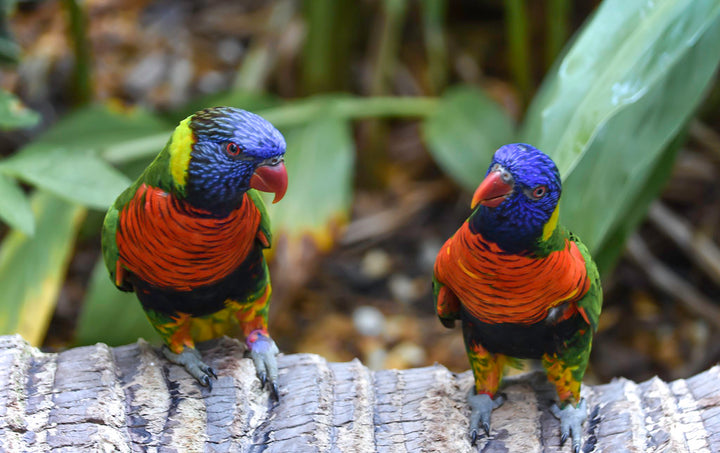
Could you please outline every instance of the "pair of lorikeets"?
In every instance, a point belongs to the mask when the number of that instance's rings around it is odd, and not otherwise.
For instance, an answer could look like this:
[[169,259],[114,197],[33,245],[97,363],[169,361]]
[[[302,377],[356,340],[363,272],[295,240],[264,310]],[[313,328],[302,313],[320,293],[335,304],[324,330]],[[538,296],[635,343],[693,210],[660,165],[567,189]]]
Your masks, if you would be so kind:
[[[276,354],[278,349],[268,332],[267,323],[271,285],[263,250],[271,245],[270,221],[258,191],[273,192],[278,202],[286,192],[288,180],[284,162],[286,146],[283,136],[267,121],[251,112],[229,107],[216,107],[197,112],[179,123],[164,149],[131,186],[121,194],[106,215],[102,236],[103,256],[113,282],[121,290],[135,292],[150,322],[164,340],[163,355],[210,389],[217,372],[203,361],[194,344],[240,329],[262,385],[278,399]],[[527,144],[504,145],[496,152],[485,177],[473,196],[471,215],[441,249],[435,262],[433,289],[438,317],[447,328],[460,319],[475,385],[468,398],[471,409],[470,438],[475,444],[479,427],[489,436],[491,411],[505,400],[498,392],[505,365],[513,358],[540,358],[550,381],[556,386],[559,402],[551,411],[561,420],[562,442],[572,435],[574,450],[578,450],[587,409],[580,397],[580,384],[588,362],[592,336],[597,327],[602,298],[598,273],[585,245],[557,222],[561,183],[557,167],[547,155]]]

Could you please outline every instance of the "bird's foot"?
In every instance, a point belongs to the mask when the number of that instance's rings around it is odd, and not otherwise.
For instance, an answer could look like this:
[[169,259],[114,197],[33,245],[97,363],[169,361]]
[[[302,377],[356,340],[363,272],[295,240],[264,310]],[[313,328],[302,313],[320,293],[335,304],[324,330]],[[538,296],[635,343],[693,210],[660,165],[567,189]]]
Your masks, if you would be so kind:
[[276,355],[280,352],[274,341],[265,333],[255,330],[248,335],[246,339],[246,343],[248,347],[248,355],[252,360],[255,366],[257,374],[261,384],[261,388],[267,387],[275,401],[279,401],[279,394],[277,385],[278,369]]
[[475,394],[472,389],[467,400],[471,408],[470,425],[470,432],[471,444],[475,445],[479,437],[478,432],[478,427],[482,427],[485,435],[489,437],[490,433],[490,417],[492,410],[498,407],[504,403],[505,399],[504,395],[499,394],[493,399],[487,394]]
[[162,351],[164,356],[171,362],[184,367],[187,372],[191,375],[202,385],[212,391],[212,382],[211,378],[217,379],[217,375],[214,369],[202,362],[200,353],[194,348],[185,347],[181,353],[173,353],[167,346],[163,346]]
[[560,420],[561,428],[561,446],[565,443],[568,438],[572,438],[573,453],[579,453],[582,445],[582,425],[587,418],[587,405],[584,397],[576,407],[570,404],[561,410],[556,403],[551,407],[551,411],[554,416]]

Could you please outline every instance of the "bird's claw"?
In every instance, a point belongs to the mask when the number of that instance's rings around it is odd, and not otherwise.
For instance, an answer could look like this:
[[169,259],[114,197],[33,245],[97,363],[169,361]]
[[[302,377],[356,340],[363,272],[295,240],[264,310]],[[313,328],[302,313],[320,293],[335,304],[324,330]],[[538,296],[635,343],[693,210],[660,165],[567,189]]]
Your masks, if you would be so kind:
[[478,433],[476,428],[472,428],[470,434],[471,441],[471,445],[475,446],[477,442],[478,437]]
[[279,401],[279,395],[277,385],[278,369],[276,355],[280,352],[274,341],[268,335],[261,333],[254,333],[249,335],[246,341],[248,348],[248,354],[254,363],[259,381],[262,389],[267,387],[274,401]]
[[470,436],[472,445],[476,444],[478,437],[478,425],[482,428],[488,438],[490,435],[490,417],[492,410],[498,407],[504,403],[505,399],[504,395],[497,395],[494,399],[486,394],[475,394],[473,390],[468,396],[468,403],[471,407],[470,426]]
[[576,406],[569,404],[561,410],[556,403],[551,407],[551,411],[554,416],[560,420],[561,430],[560,445],[564,445],[568,438],[572,438],[572,447],[574,453],[579,453],[582,445],[582,425],[587,418],[587,405],[585,399],[581,399],[580,403]]
[[185,347],[181,353],[173,353],[167,346],[163,346],[162,351],[164,356],[171,362],[177,365],[183,366],[187,372],[197,380],[202,386],[207,387],[209,391],[212,391],[212,382],[211,378],[217,379],[216,371],[211,367],[205,364],[201,359],[200,353],[196,349]]

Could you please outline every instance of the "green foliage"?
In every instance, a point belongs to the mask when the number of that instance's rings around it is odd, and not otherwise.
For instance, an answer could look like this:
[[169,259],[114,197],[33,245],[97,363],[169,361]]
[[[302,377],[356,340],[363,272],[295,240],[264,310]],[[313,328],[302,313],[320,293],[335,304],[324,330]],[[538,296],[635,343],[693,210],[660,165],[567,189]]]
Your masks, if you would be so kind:
[[[19,332],[33,344],[41,344],[60,289],[64,281],[68,261],[74,249],[74,241],[86,211],[83,206],[104,210],[131,181],[101,158],[101,152],[109,152],[117,158],[123,158],[122,148],[128,142],[146,139],[159,131],[168,129],[165,122],[139,111],[129,114],[122,114],[92,105],[66,118],[16,154],[0,162],[0,216],[14,228],[3,241],[0,251],[0,282],[3,286],[0,316],[0,334]],[[27,198],[12,178],[16,178],[47,191],[38,191],[33,194],[32,212]]]
[[28,109],[12,94],[0,89],[0,130],[6,130],[31,127],[36,125],[39,121],[39,117],[37,113]]
[[[65,271],[69,251],[85,206],[103,211],[165,144],[176,122],[202,107],[232,105],[258,112],[286,134],[289,192],[281,203],[269,206],[275,239],[291,246],[310,243],[318,250],[326,250],[334,244],[334,232],[349,218],[356,158],[351,127],[353,120],[391,118],[420,119],[425,143],[438,165],[468,190],[474,190],[485,172],[492,152],[506,142],[527,141],[549,153],[557,161],[565,181],[562,209],[563,222],[579,233],[599,260],[609,266],[667,176],[680,142],[672,142],[694,111],[720,60],[720,4],[711,0],[605,0],[548,74],[517,134],[509,116],[478,87],[452,86],[440,98],[376,96],[356,97],[345,94],[327,94],[285,102],[265,94],[240,90],[195,100],[165,117],[138,110],[122,113],[100,106],[82,107],[0,164],[0,218],[12,228],[0,250],[0,284],[8,301],[0,306],[0,333],[16,332],[30,315],[44,321],[38,324],[43,330]],[[117,291],[108,278],[101,262],[95,268],[77,333],[80,344],[101,341],[117,344],[154,335],[133,295]],[[351,17],[358,7],[337,6],[332,2],[306,3],[304,9],[311,28],[302,65],[304,87],[309,93],[343,85],[348,65],[350,34],[332,42],[315,23],[346,33],[357,19]],[[371,56],[370,93],[384,93],[394,69],[410,4],[403,0],[378,3],[385,24]],[[442,0],[423,0],[422,13],[429,63],[427,77],[431,92],[446,85],[447,58],[442,28],[447,4]],[[517,88],[528,95],[532,81],[527,60],[529,34],[522,2],[508,2],[508,28],[514,30],[511,56]],[[0,128],[28,127],[37,123],[37,115],[22,108],[14,96],[0,91]],[[237,87],[259,88],[272,54],[251,47],[246,66],[239,71]],[[567,27],[564,17],[552,27],[549,52],[555,55]],[[292,15],[290,3],[274,8],[273,28],[285,27]],[[18,181],[43,189],[32,196],[34,212]],[[569,2],[554,0],[551,7],[567,16]],[[20,258],[27,255],[38,271],[30,272]],[[34,341],[41,341],[43,333],[33,332]],[[328,25],[326,13],[339,20]],[[39,297],[32,288],[43,288]]]
[[[660,3],[646,0],[606,0],[548,75],[529,109],[517,141],[531,143],[552,156],[564,177],[561,220],[580,236],[594,254],[607,254],[608,265],[629,231],[623,228],[632,214],[644,211],[661,186],[674,155],[668,146],[693,113],[717,68],[720,57],[720,6],[717,2],[672,0]],[[487,138],[498,132],[501,115],[496,112],[488,116],[493,119],[462,121],[474,111],[477,116],[483,107],[452,91],[425,125],[428,147],[440,165],[469,190],[476,188],[496,146],[489,146]],[[610,235],[614,252],[603,250]]]
[[285,133],[289,150],[286,156],[289,185],[287,194],[279,204],[268,204],[273,229],[279,235],[292,236],[297,242],[307,236],[311,237],[320,249],[327,250],[333,245],[335,230],[349,219],[350,207],[352,196],[352,175],[354,148],[350,126],[347,121],[329,117],[314,121],[306,126],[294,128]]
[[562,220],[583,238],[592,252],[600,251],[608,235],[633,210],[641,209],[638,202],[646,191],[656,162],[693,113],[717,68],[720,57],[720,3],[713,1],[685,1],[609,0],[604,2],[559,63],[549,75],[529,109],[521,135],[524,140],[548,152],[555,160],[564,178],[564,192],[561,209]]
[[423,132],[428,146],[437,162],[447,173],[451,175],[467,190],[474,190],[484,174],[495,150],[512,140],[514,134],[512,122],[505,112],[479,89],[467,86],[459,86],[448,90],[442,98],[437,108],[423,124]]
[[[51,192],[67,200],[96,209],[105,209],[130,182],[125,176],[102,159],[100,153],[121,144],[130,137],[135,140],[139,137],[149,136],[167,128],[165,123],[143,112],[138,111],[131,114],[120,114],[98,106],[90,106],[69,116],[11,157],[0,162],[0,174],[4,175],[2,183],[6,188],[13,187],[13,183],[7,176],[13,177]],[[0,205],[0,215],[13,226],[27,233],[33,233],[32,223],[27,214],[27,202],[18,190],[8,189],[9,196]]]
[[28,183],[47,190],[69,201],[99,209],[106,208],[115,198],[130,182],[126,177],[109,165],[95,154],[90,151],[82,151],[52,146],[34,148],[33,152],[20,153],[3,161],[0,165],[0,171]]
[[111,281],[103,261],[99,259],[93,271],[83,306],[83,310],[79,319],[76,331],[75,342],[79,345],[93,344],[100,341],[112,346],[117,346],[134,341],[141,337],[149,341],[159,341],[159,336],[148,322],[143,310],[134,293],[123,292],[118,290]]
[[623,216],[622,221],[617,222],[600,247],[594,257],[600,273],[607,273],[612,269],[623,250],[626,241],[645,217],[650,204],[658,195],[670,176],[676,156],[685,138],[685,133],[680,133],[663,151],[653,164],[652,170],[645,186],[637,195],[631,209]]
[[17,0],[7,0],[0,2],[0,63],[7,64],[14,64],[18,62],[20,56],[21,50],[19,46],[14,40],[9,23],[9,17],[16,7]]
[[35,227],[33,216],[29,201],[22,190],[14,180],[0,173],[0,205],[0,218],[13,228],[27,235],[33,235]]
[[40,346],[51,318],[60,289],[65,279],[65,273],[74,248],[74,241],[86,210],[79,206],[70,204],[52,195],[37,191],[32,198],[32,206],[36,219],[36,233],[34,237],[30,237],[18,231],[11,231],[4,239],[0,248],[0,297],[0,334],[19,333],[33,345]]

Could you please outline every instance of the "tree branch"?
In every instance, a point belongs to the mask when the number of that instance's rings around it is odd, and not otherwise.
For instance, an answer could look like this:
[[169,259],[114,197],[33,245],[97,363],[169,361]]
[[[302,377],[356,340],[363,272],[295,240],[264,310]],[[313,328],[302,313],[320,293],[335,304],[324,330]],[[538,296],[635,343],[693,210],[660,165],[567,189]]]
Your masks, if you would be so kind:
[[[329,363],[317,355],[301,354],[280,356],[280,402],[274,405],[260,388],[251,360],[242,358],[244,348],[240,342],[227,338],[199,345],[206,362],[219,371],[212,393],[201,387],[183,370],[161,358],[159,351],[144,341],[112,349],[103,344],[73,349],[57,354],[42,353],[17,336],[0,337],[0,449],[7,451],[249,451],[282,452],[419,451],[472,452],[467,433],[469,412],[464,399],[473,382],[469,371],[457,375],[438,365],[418,369],[370,371],[357,360],[346,363]],[[593,420],[586,423],[586,451],[596,442],[596,451],[720,451],[720,400],[718,396],[719,366],[689,379],[666,383],[656,378],[639,384],[621,378],[604,385],[582,387],[588,403]],[[481,439],[477,448],[482,451],[559,451],[559,425],[548,409],[555,393],[541,373],[511,378],[506,386],[507,402],[493,413],[492,439]]]

